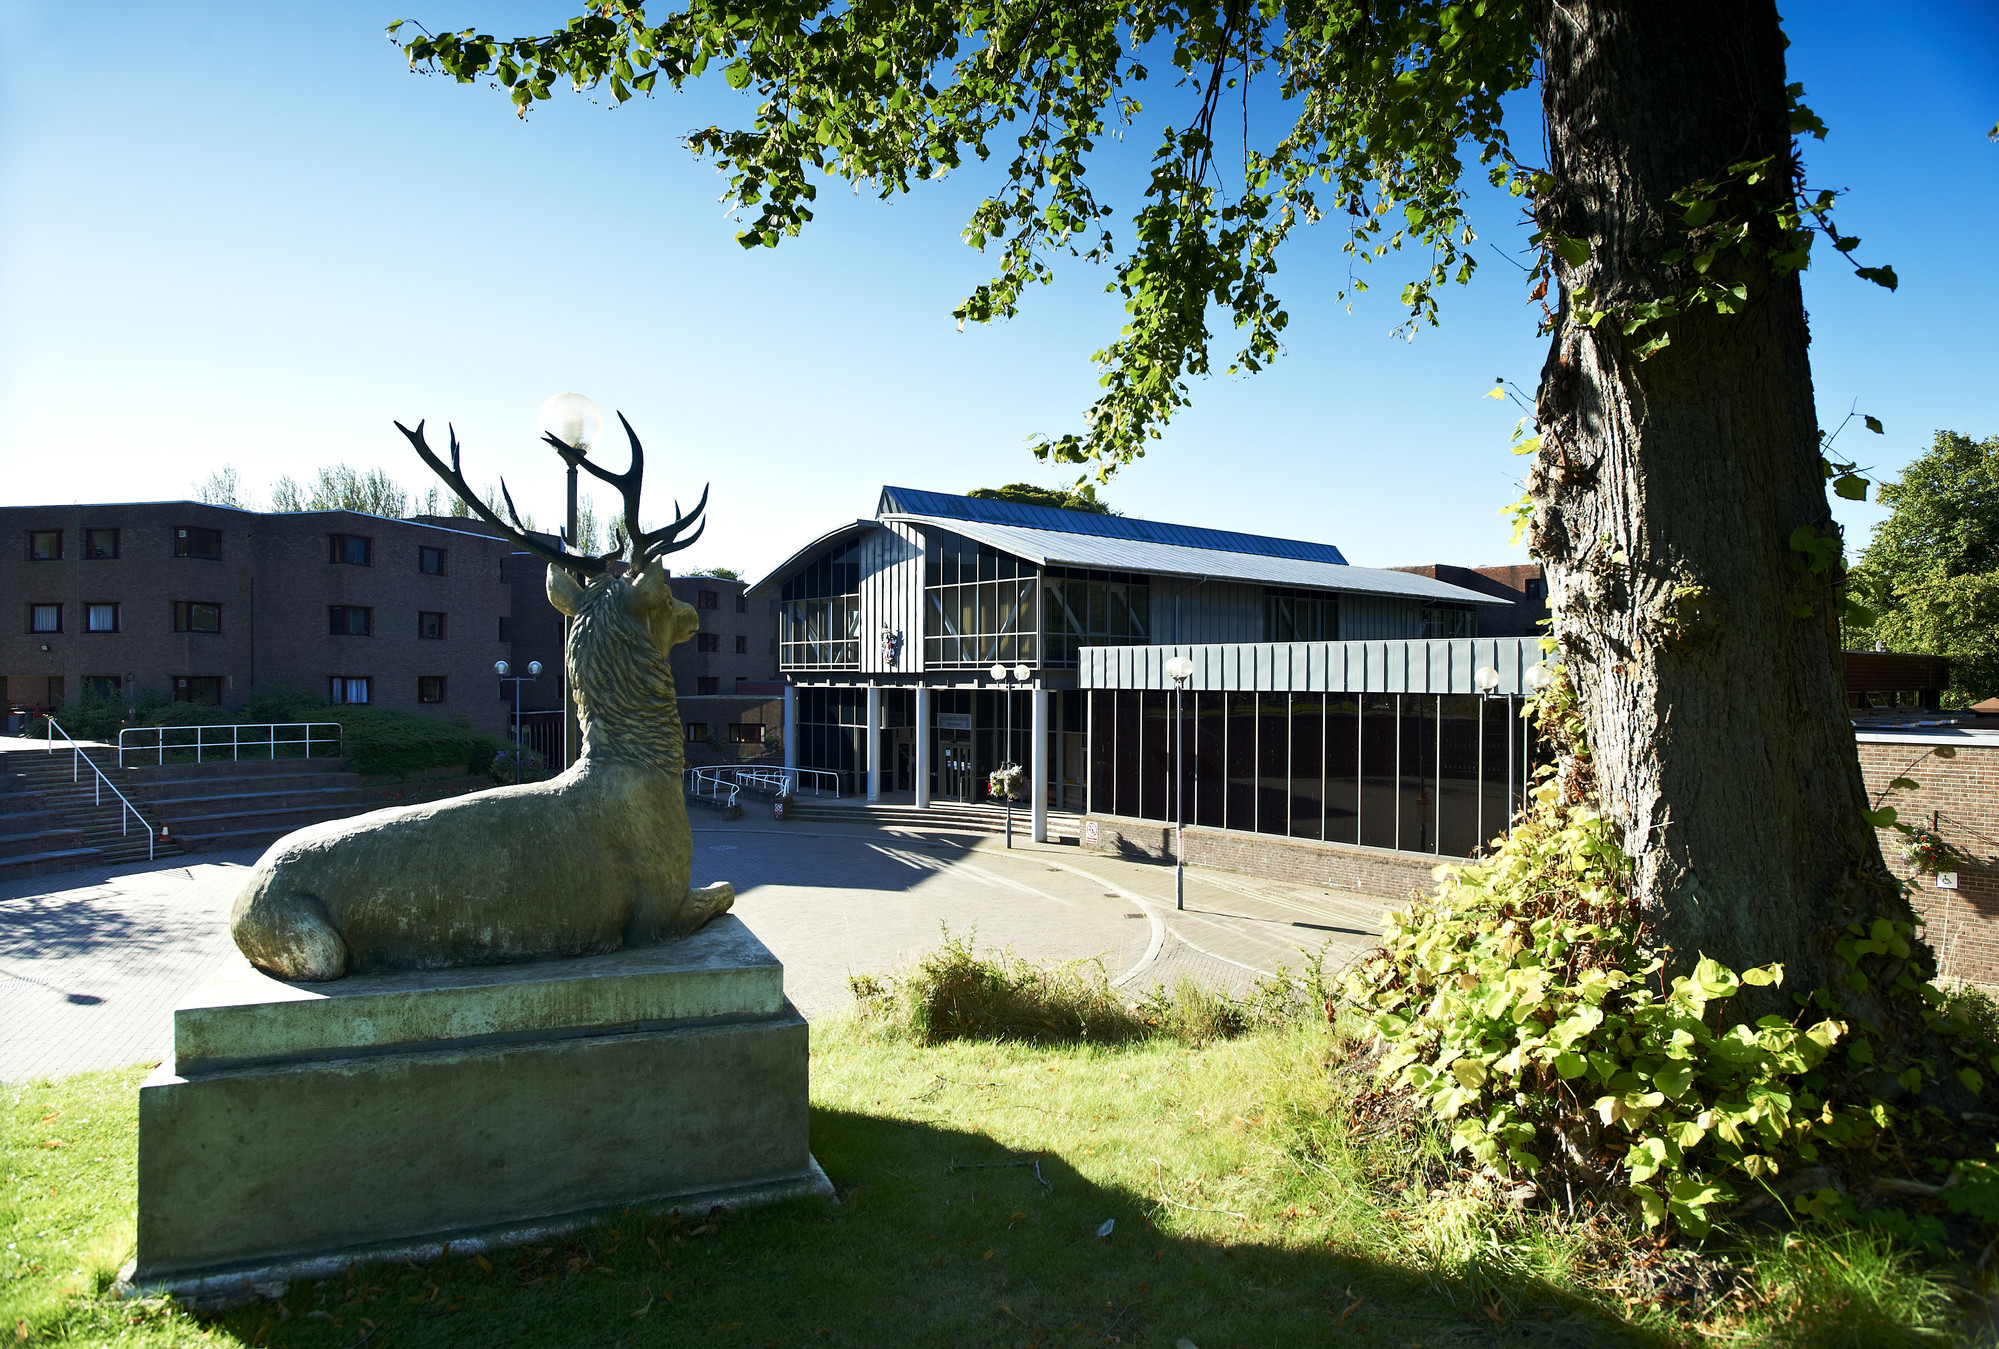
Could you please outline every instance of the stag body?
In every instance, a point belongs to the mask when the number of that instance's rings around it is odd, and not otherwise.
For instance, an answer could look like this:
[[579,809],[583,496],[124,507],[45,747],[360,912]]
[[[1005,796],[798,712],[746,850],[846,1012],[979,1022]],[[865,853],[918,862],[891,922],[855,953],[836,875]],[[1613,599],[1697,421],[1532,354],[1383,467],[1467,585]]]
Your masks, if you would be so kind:
[[[565,654],[582,730],[582,754],[573,766],[551,781],[504,787],[439,803],[394,808],[296,831],[267,851],[235,902],[231,932],[251,963],[282,978],[311,981],[370,971],[431,968],[593,954],[691,933],[734,901],[728,884],[689,888],[692,846],[681,781],[684,740],[667,653],[699,626],[695,610],[673,598],[657,556],[633,548],[642,565],[633,577],[612,575],[603,558],[549,557],[549,600],[573,620]],[[627,512],[636,543],[637,440]],[[581,585],[567,570],[595,563],[596,577]],[[439,471],[418,430],[411,438]]]

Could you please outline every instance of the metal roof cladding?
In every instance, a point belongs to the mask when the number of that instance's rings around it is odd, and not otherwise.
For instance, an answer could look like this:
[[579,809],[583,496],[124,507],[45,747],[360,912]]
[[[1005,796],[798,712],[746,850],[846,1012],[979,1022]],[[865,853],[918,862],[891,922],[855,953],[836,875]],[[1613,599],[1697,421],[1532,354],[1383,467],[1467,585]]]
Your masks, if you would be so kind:
[[876,514],[924,516],[1237,553],[1346,566],[1344,555],[1331,545],[1056,508],[897,487],[883,487]]

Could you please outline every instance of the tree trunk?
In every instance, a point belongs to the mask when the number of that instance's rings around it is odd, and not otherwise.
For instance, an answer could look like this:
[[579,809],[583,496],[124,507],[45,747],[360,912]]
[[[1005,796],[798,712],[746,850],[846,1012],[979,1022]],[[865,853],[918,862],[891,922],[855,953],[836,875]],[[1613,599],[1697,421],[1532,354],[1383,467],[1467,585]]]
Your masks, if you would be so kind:
[[[1796,273],[1772,281],[1765,263],[1717,263],[1749,291],[1740,313],[1695,309],[1665,325],[1671,344],[1641,363],[1617,316],[1590,327],[1570,319],[1577,285],[1609,309],[1680,293],[1695,277],[1689,266],[1662,264],[1660,254],[1684,243],[1682,215],[1669,196],[1740,162],[1774,154],[1773,175],[1722,207],[1757,221],[1758,255],[1782,238],[1767,209],[1789,198],[1792,155],[1780,20],[1769,0],[1561,0],[1540,18],[1552,185],[1535,204],[1542,229],[1592,246],[1582,265],[1557,264],[1566,297],[1537,398],[1542,444],[1531,474],[1534,551],[1548,566],[1555,634],[1581,703],[1603,810],[1624,827],[1638,904],[1682,971],[1705,953],[1736,969],[1780,960],[1787,967],[1783,990],[1744,990],[1771,1011],[1834,977],[1832,940],[1849,921],[1912,916],[1862,813],[1866,801],[1840,675],[1834,568],[1811,574],[1790,541],[1799,525],[1832,537],[1807,353],[1807,323]],[[1928,950],[1919,950],[1912,973],[1933,974]]]

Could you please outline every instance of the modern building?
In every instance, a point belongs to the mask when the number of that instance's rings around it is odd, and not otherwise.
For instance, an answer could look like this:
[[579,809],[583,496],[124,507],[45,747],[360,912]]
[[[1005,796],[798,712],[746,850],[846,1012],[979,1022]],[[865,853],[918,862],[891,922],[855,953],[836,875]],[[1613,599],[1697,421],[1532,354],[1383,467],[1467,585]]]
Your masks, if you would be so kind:
[[90,691],[130,700],[154,690],[177,701],[236,709],[258,691],[299,688],[341,703],[365,703],[443,717],[463,713],[475,728],[504,734],[509,706],[497,697],[492,664],[506,656],[511,596],[501,572],[508,545],[468,530],[348,512],[262,513],[186,501],[0,507],[0,535],[16,542],[0,552],[0,589],[21,626],[0,625],[0,701],[12,708],[56,708]]
[[[1190,825],[1408,853],[1461,856],[1504,826],[1533,756],[1517,711],[1528,670],[1541,662],[1536,638],[1478,636],[1485,613],[1513,613],[1513,601],[1416,573],[1353,567],[1330,545],[891,487],[882,489],[874,516],[831,529],[750,588],[750,597],[778,600],[779,666],[786,680],[786,763],[851,791],[978,800],[1003,762],[1027,767],[1036,837],[1050,808],[1105,819],[1171,821],[1177,793]],[[1164,669],[1174,654],[1192,659],[1196,673],[1177,691]],[[1489,666],[1498,680],[1481,690],[1474,673]]]
[[1542,626],[1550,617],[1547,587],[1541,564],[1527,563],[1472,568],[1443,564],[1399,567],[1395,569],[1419,574],[1504,601],[1508,608],[1487,608],[1479,612],[1478,634],[1482,636],[1540,636],[1545,630]]

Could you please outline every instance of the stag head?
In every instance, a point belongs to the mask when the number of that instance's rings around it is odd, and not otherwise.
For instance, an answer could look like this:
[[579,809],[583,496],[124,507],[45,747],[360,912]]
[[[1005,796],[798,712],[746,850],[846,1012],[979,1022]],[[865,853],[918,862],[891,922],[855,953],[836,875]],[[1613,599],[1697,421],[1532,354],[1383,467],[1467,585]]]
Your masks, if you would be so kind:
[[[488,522],[523,550],[571,574],[580,582],[612,574],[612,563],[623,560],[637,573],[665,555],[691,546],[705,529],[706,485],[694,509],[683,516],[676,501],[674,522],[656,531],[642,530],[639,511],[644,469],[643,448],[627,418],[618,414],[631,446],[631,464],[624,473],[613,473],[590,461],[581,450],[548,433],[543,438],[571,468],[579,467],[618,490],[623,498],[622,526],[614,526],[613,550],[599,556],[577,551],[564,530],[560,549],[552,549],[532,538],[520,519],[503,477],[499,486],[509,520],[502,520],[471,488],[462,474],[460,444],[450,426],[449,466],[426,445],[423,420],[414,430],[395,423],[422,459],[475,515]],[[684,539],[679,536],[692,524],[695,530]]]

